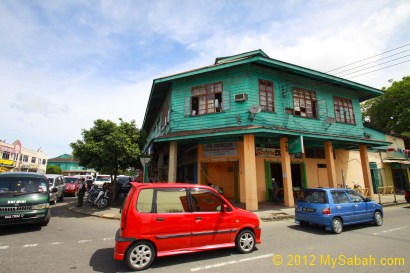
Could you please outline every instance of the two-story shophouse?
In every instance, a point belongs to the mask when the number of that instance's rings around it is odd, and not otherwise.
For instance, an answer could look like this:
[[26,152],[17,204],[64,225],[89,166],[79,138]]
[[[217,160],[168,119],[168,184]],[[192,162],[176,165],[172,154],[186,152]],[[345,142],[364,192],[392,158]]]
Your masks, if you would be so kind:
[[248,210],[258,210],[258,202],[269,200],[269,191],[272,187],[271,179],[275,178],[282,190],[281,194],[285,205],[290,207],[294,205],[295,192],[305,187],[337,187],[343,185],[343,174],[350,170],[345,169],[346,164],[337,158],[344,158],[343,154],[351,150],[360,150],[361,171],[360,178],[366,188],[372,189],[370,170],[367,154],[368,148],[389,145],[386,141],[372,139],[364,130],[359,103],[368,99],[383,94],[380,90],[354,82],[295,65],[272,59],[261,50],[216,59],[212,65],[157,79],[153,83],[142,128],[149,134],[145,152],[150,156],[149,175],[151,181],[182,182],[204,184],[211,183],[223,188],[223,194],[233,201],[245,203]]

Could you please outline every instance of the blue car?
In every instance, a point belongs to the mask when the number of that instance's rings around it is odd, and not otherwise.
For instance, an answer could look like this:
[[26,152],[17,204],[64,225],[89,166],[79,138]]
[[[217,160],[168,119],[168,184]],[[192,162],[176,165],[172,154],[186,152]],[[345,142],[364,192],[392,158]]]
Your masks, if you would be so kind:
[[344,225],[348,225],[368,222],[378,226],[383,225],[383,210],[381,205],[351,189],[335,188],[313,188],[306,189],[300,194],[295,207],[295,222],[303,226],[306,226],[312,223],[324,226],[327,230],[337,234],[341,233]]

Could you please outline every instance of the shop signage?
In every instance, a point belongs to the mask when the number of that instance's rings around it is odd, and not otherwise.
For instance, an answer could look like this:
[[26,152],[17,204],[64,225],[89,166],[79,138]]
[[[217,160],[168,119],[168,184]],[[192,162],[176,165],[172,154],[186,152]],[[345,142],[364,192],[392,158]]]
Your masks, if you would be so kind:
[[303,136],[301,135],[296,137],[291,137],[288,139],[289,153],[290,154],[304,153]]
[[204,157],[217,156],[237,156],[237,146],[236,142],[227,142],[223,143],[217,143],[207,144],[203,145],[203,155]]
[[268,148],[256,147],[255,151],[255,155],[258,157],[281,157],[281,153],[280,149],[270,148]]

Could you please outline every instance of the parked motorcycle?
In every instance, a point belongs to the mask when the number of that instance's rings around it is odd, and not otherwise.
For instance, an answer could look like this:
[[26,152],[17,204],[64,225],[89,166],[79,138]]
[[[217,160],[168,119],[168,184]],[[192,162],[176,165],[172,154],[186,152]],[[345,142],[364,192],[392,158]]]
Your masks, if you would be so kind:
[[99,193],[98,187],[97,185],[93,185],[93,186],[89,188],[87,197],[86,202],[90,204],[93,204]]
[[98,195],[94,201],[94,203],[93,204],[97,206],[97,207],[101,209],[107,207],[109,203],[111,196],[111,189],[109,183],[104,183],[102,190],[99,191]]

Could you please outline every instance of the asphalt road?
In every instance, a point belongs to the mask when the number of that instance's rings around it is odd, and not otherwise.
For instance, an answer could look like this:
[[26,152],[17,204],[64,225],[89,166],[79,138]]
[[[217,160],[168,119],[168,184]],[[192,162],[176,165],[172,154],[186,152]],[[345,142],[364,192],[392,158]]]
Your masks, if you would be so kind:
[[[304,228],[294,224],[292,220],[262,223],[262,243],[255,252],[247,255],[238,254],[233,248],[157,259],[147,272],[196,272],[200,273],[231,272],[239,273],[262,272],[327,272],[332,268],[338,272],[410,272],[410,206],[405,205],[385,208],[385,221],[383,227],[377,227],[366,224],[348,227],[339,235],[333,235],[316,226]],[[114,235],[119,226],[120,221],[86,216],[68,210],[63,202],[52,207],[52,218],[48,226],[40,228],[23,226],[0,228],[0,272],[129,272],[124,263],[113,260]]]

